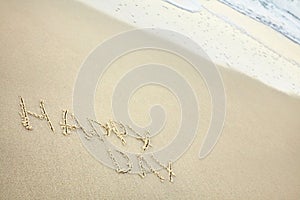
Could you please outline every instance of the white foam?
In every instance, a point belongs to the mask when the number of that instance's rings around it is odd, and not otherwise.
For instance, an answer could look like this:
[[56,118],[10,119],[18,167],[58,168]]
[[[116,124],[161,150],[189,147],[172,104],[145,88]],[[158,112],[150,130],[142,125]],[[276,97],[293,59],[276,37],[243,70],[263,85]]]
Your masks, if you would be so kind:
[[199,44],[214,62],[238,71],[256,79],[276,89],[289,94],[300,96],[300,66],[297,62],[288,59],[267,46],[261,41],[256,40],[254,36],[248,35],[245,31],[241,30],[236,26],[226,22],[214,13],[202,5],[203,9],[198,13],[193,13],[183,10],[163,1],[126,0],[112,0],[108,2],[99,0],[78,0],[81,2],[127,23],[139,28],[146,27],[154,27],[168,29],[181,33],[189,37]]
[[245,0],[241,1],[237,0],[219,0],[219,1],[244,14],[270,27],[284,35],[288,38],[297,43],[300,44],[300,20],[298,19],[300,16],[300,3],[294,2],[293,1],[289,2],[285,1],[265,0]]
[[194,0],[163,0],[174,5],[182,9],[186,10],[190,12],[199,12],[201,9],[201,4],[198,2]]

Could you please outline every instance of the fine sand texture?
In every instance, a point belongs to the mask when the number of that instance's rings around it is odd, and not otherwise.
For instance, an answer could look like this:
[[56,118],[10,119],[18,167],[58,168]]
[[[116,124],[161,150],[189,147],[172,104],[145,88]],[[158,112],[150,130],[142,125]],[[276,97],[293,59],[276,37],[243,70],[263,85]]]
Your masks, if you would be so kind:
[[[0,60],[1,72],[0,87],[1,91],[0,162],[0,199],[299,199],[300,195],[300,99],[281,93],[239,73],[219,67],[224,83],[227,99],[226,107],[227,111],[223,132],[213,151],[203,160],[198,159],[199,150],[208,129],[212,107],[208,91],[202,78],[195,75],[189,64],[167,53],[148,50],[133,53],[117,60],[105,74],[97,89],[95,106],[99,120],[105,121],[111,118],[111,99],[113,85],[130,67],[154,60],[172,66],[189,81],[199,100],[199,111],[201,115],[197,137],[190,148],[173,166],[176,176],[173,184],[166,181],[162,183],[151,173],[143,179],[136,175],[121,175],[103,165],[87,152],[76,133],[67,137],[61,134],[59,124],[63,109],[72,110],[72,99],[74,84],[82,62],[98,44],[114,35],[133,28],[112,18],[70,0],[62,1],[39,0],[12,1],[0,1]],[[153,145],[164,145],[166,140],[170,139],[179,127],[179,107],[174,96],[158,87],[149,86],[136,93],[129,105],[133,119],[141,125],[148,124],[148,107],[154,103],[161,103],[166,110],[167,123],[162,133],[153,140]],[[33,131],[28,131],[21,125],[19,101],[19,96],[23,97],[29,110],[39,112],[39,99],[44,99],[46,108],[56,131],[52,134],[46,122],[32,119]],[[166,176],[166,172],[162,171],[162,175]]]

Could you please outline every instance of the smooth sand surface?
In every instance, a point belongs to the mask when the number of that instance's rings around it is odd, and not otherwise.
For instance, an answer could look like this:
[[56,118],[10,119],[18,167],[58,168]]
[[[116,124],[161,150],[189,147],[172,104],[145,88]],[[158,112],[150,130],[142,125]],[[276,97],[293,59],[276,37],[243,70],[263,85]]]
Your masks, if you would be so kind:
[[[224,80],[227,98],[227,114],[223,133],[218,143],[211,154],[203,160],[198,159],[199,149],[209,125],[211,108],[209,95],[202,79],[194,76],[193,70],[184,67],[187,63],[181,63],[171,56],[154,52],[143,52],[131,55],[136,58],[120,58],[125,67],[112,66],[98,89],[103,91],[97,93],[96,97],[100,103],[96,105],[102,107],[103,122],[111,116],[109,104],[111,83],[116,79],[115,75],[121,76],[123,70],[133,64],[153,59],[172,65],[190,81],[198,96],[201,116],[199,123],[199,133],[190,149],[174,165],[176,176],[174,183],[161,183],[154,175],[148,175],[145,179],[132,175],[120,175],[101,164],[87,152],[76,134],[66,137],[60,134],[59,125],[62,109],[72,109],[72,96],[73,88],[80,65],[92,49],[102,41],[115,34],[131,29],[131,27],[73,1],[0,1],[0,41],[1,47],[0,58],[1,74],[0,85],[1,89],[0,174],[0,199],[298,199],[300,195],[300,125],[299,121],[300,99],[279,92],[243,75],[223,68],[219,68]],[[19,112],[19,95],[23,96],[29,109],[37,112],[39,99],[46,100],[46,107],[57,132],[52,134],[45,121],[32,120],[34,130],[28,131],[22,127]],[[175,130],[178,122],[178,110],[169,94],[161,95],[158,99],[149,87],[136,95],[137,100],[148,92],[149,99],[162,101],[170,115],[165,129],[166,135]],[[141,125],[147,121],[145,105],[151,104],[137,101],[132,107],[133,116]]]

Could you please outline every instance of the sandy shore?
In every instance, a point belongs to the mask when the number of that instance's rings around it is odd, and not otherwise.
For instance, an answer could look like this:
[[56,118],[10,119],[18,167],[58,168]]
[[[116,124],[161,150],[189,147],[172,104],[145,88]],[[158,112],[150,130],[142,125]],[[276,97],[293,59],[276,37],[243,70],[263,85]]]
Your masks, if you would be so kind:
[[[112,18],[72,1],[0,1],[0,37],[1,51],[0,56],[1,74],[0,85],[2,93],[1,103],[0,166],[0,199],[162,199],[297,199],[300,195],[300,145],[299,124],[300,103],[299,99],[280,92],[242,74],[220,67],[219,68],[224,80],[227,98],[227,114],[223,133],[216,147],[208,157],[202,160],[198,159],[199,149],[209,125],[211,108],[209,95],[202,79],[194,76],[192,72],[175,60],[169,59],[168,55],[153,53],[154,58],[174,65],[177,70],[185,74],[198,95],[201,118],[199,124],[199,132],[192,146],[184,156],[174,164],[176,178],[173,184],[166,182],[162,184],[155,176],[150,175],[143,179],[137,176],[117,174],[112,170],[102,165],[89,154],[76,134],[66,137],[60,134],[61,109],[72,109],[72,93],[77,74],[81,64],[92,49],[102,41],[117,33],[131,29],[131,27]],[[29,108],[37,112],[39,99],[45,99],[46,108],[56,129],[56,133],[52,134],[46,123],[33,120],[34,129],[30,133],[22,127],[19,114],[19,95],[23,96]],[[174,106],[174,101],[170,102],[167,93],[159,98],[166,107],[169,117],[165,130],[167,137],[178,127],[178,107]],[[115,66],[107,75],[99,89],[106,96],[111,96],[110,83],[124,70]],[[97,93],[96,98],[103,109],[101,114],[106,121],[111,115],[109,104],[110,98],[105,98]],[[145,114],[147,102],[134,105],[133,116],[141,125],[149,120],[145,117],[139,118],[141,109]],[[134,55],[137,62],[149,59],[147,52]],[[147,93],[147,89],[138,95],[137,100]],[[123,59],[125,65],[131,66],[130,60]],[[150,95],[149,99],[156,99],[155,95]]]
[[168,29],[181,33],[191,38],[201,46],[214,62],[230,69],[233,69],[260,81],[269,86],[289,94],[299,96],[300,94],[300,80],[299,63],[300,46],[292,42],[272,29],[250,18],[239,13],[225,5],[217,1],[198,0],[202,5],[201,12],[191,13],[160,0],[148,2],[149,1],[114,0],[108,4],[104,1],[84,0],[77,0],[84,4],[137,28],[152,27]]

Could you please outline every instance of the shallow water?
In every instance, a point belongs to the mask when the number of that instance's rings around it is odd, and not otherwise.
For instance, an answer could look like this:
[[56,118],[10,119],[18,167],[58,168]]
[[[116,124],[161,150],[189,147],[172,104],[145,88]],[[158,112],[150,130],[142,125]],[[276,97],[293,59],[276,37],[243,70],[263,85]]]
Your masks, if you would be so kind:
[[299,44],[300,44],[300,1],[296,0],[245,0],[241,1],[237,0],[217,0],[223,3],[240,12],[266,25],[279,32],[291,40]]
[[[294,54],[290,57],[290,49],[283,54],[275,49],[267,45],[263,38],[257,38],[257,35],[249,33],[240,26],[208,6],[203,3],[199,12],[190,12],[186,9],[180,8],[180,6],[162,1],[124,0],[113,0],[109,2],[96,0],[78,0],[86,5],[105,13],[117,19],[127,23],[136,28],[160,28],[174,31],[182,34],[194,40],[207,54],[213,62],[220,65],[240,72],[260,81],[265,84],[285,93],[300,96],[300,65],[294,58]],[[290,46],[297,43],[291,41],[289,45],[286,40],[279,40],[275,43],[285,46]],[[268,38],[274,38],[278,31],[270,31]],[[214,2],[219,4],[219,0]]]

